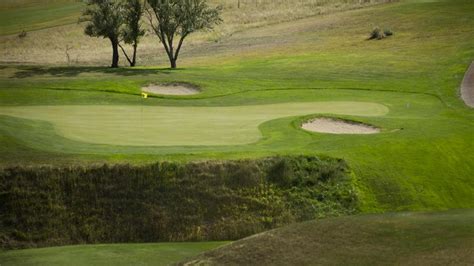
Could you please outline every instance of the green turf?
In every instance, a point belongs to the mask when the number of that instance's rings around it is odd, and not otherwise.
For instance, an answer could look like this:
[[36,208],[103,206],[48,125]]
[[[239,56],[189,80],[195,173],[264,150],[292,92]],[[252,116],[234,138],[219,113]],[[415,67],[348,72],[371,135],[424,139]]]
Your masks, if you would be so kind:
[[207,252],[195,258],[188,259],[186,265],[360,265],[471,265],[474,260],[472,249],[474,238],[474,210],[455,210],[454,211],[433,213],[407,213],[355,216],[336,218],[332,218],[298,224],[260,234],[250,238],[241,240],[216,250]]
[[231,145],[246,144],[258,141],[261,137],[257,126],[264,122],[287,116],[305,115],[315,113],[324,113],[348,115],[370,116],[383,115],[389,111],[384,105],[359,102],[327,102],[300,103],[223,107],[171,107],[107,106],[32,106],[8,107],[0,108],[0,114],[29,119],[47,121],[52,123],[58,134],[66,138],[82,142],[102,144],[130,146],[160,146],[193,145]]
[[[262,136],[258,142],[242,145],[185,146],[191,142],[175,146],[119,146],[89,143],[68,138],[51,123],[30,118],[45,114],[40,112],[21,118],[0,116],[1,165],[48,163],[130,162],[141,163],[162,159],[181,160],[213,158],[244,158],[278,154],[323,154],[346,159],[355,173],[359,186],[363,211],[419,210],[473,207],[474,183],[474,112],[463,105],[458,95],[460,80],[474,56],[474,3],[467,0],[445,1],[410,1],[265,27],[237,34],[228,40],[208,45],[211,52],[194,55],[184,53],[182,64],[187,67],[174,71],[157,67],[112,70],[98,67],[76,67],[3,66],[0,77],[0,105],[26,111],[49,106],[85,105],[84,110],[102,105],[103,110],[128,105],[131,110],[168,107],[179,112],[173,115],[184,119],[180,112],[198,107],[237,108],[229,117],[243,117],[251,111],[250,105],[283,104],[334,101],[375,103],[388,107],[389,113],[383,116],[362,116],[332,111],[332,115],[356,120],[383,127],[383,133],[369,136],[338,136],[305,132],[299,129],[299,123],[314,111],[302,112],[290,117],[278,116],[251,123],[252,134],[234,134],[235,141],[244,138]],[[144,101],[139,97],[140,87],[151,82],[174,82],[191,82],[200,86],[203,94],[183,97],[154,97]],[[381,41],[366,41],[367,34],[376,25],[392,28],[396,35]],[[92,124],[96,118],[108,115],[96,113],[88,118]],[[66,117],[69,113],[61,111],[57,115]],[[128,145],[135,140],[123,139]],[[98,133],[94,138],[105,138]]]
[[80,1],[68,0],[42,1],[14,1],[6,0],[4,3],[0,4],[0,35],[6,35],[18,33],[22,31],[30,31],[35,30],[73,23],[77,22],[84,4]]
[[70,246],[20,250],[4,251],[0,251],[0,262],[2,266],[13,265],[168,265],[198,254],[204,251],[218,247],[228,242],[200,242],[198,243],[170,243],[148,244],[123,244]]

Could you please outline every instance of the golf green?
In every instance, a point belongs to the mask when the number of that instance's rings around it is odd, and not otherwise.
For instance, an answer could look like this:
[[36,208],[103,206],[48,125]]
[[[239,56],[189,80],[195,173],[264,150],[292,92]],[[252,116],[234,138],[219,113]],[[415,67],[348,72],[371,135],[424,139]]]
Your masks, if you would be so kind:
[[231,145],[246,144],[258,141],[262,137],[258,127],[263,122],[283,117],[307,115],[312,114],[330,114],[364,116],[381,116],[388,113],[388,108],[381,104],[362,102],[329,101],[324,102],[289,103],[245,106],[219,107],[180,107],[158,106],[105,106],[97,105],[85,106],[81,105],[73,106],[32,106],[0,107],[0,114],[27,119],[40,120],[50,122],[54,127],[57,134],[69,139],[87,143],[117,145],[140,146],[206,145]]

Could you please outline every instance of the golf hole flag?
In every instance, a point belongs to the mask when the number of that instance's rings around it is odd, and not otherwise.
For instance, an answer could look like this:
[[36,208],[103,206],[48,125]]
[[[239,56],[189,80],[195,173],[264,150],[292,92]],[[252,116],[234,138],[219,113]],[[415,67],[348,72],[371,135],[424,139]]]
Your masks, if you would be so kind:
[[141,94],[142,98],[147,99],[148,98],[148,94],[147,93],[143,93]]

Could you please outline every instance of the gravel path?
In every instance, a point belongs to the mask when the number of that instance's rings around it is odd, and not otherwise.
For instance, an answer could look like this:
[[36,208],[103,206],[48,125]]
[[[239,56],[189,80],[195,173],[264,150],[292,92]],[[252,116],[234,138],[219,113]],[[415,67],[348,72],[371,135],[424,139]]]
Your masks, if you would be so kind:
[[461,96],[465,103],[470,107],[474,108],[474,61],[473,61],[470,66],[466,73],[461,86]]

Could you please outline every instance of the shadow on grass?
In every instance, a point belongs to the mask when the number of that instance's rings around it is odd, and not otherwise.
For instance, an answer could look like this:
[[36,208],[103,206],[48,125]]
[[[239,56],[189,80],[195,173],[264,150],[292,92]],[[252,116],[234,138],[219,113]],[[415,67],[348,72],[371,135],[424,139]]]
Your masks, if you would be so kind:
[[136,68],[115,68],[115,69],[107,67],[52,67],[30,66],[20,66],[15,68],[18,70],[15,73],[11,78],[32,78],[30,77],[49,75],[57,77],[74,77],[86,73],[98,73],[115,75],[120,76],[133,76],[138,75],[142,76],[146,75],[165,74],[171,74],[174,70],[167,68],[146,69]]

